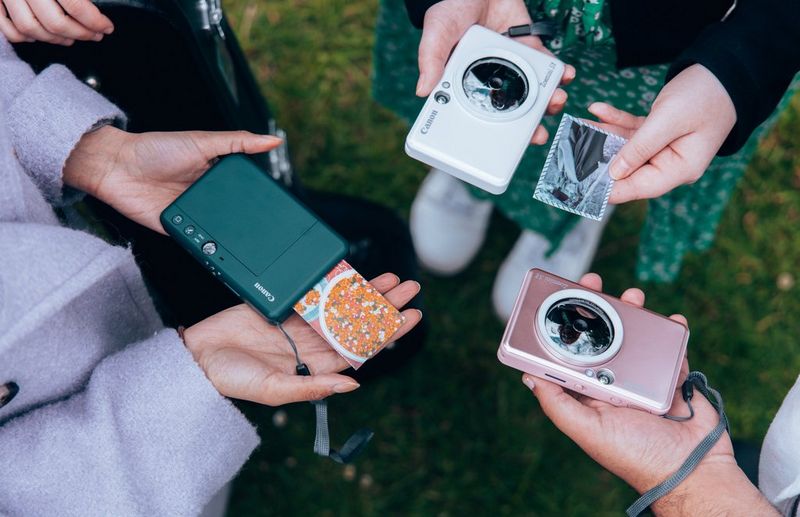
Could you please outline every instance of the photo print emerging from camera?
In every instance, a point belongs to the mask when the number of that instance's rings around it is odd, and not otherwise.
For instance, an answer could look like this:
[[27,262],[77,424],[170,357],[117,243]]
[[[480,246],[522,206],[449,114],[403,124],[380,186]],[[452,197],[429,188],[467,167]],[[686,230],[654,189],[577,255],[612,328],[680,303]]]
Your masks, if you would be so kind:
[[551,147],[533,197],[540,201],[558,208],[595,220],[601,220],[605,212],[612,187],[613,181],[608,172],[609,163],[627,141],[616,135],[611,134],[569,115],[564,114]]

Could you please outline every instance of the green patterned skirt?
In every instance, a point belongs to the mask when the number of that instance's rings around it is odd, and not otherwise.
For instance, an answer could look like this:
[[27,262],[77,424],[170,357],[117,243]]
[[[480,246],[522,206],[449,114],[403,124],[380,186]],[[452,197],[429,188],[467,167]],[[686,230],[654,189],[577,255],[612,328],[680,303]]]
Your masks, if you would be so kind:
[[[714,159],[701,179],[693,185],[683,186],[657,199],[650,200],[647,219],[641,235],[636,276],[643,281],[671,282],[677,277],[686,253],[704,251],[712,244],[721,215],[756,148],[758,138],[777,118],[774,113],[755,133],[741,150],[732,156]],[[564,112],[579,117],[592,118],[586,109],[594,101],[605,101],[619,108],[638,115],[645,115],[662,86],[667,69],[667,65],[617,69],[614,44],[601,2],[587,3],[580,1],[585,10],[550,8],[551,0],[545,0],[531,10],[533,19],[540,19],[544,16],[561,21],[564,37],[551,42],[551,47],[562,61],[574,65],[578,71],[577,78],[567,89],[569,96]],[[418,74],[417,55],[420,32],[409,24],[402,0],[381,0],[376,32],[374,63],[373,93],[377,101],[391,109],[407,121],[412,123],[425,101],[413,95]],[[549,146],[530,146],[526,152],[506,193],[493,197],[474,188],[475,196],[490,198],[498,209],[522,228],[542,234],[550,240],[553,252],[577,221],[578,217],[533,200],[532,194],[546,157]],[[553,136],[560,117],[547,117],[543,123]],[[796,81],[775,113],[784,108],[797,86]]]

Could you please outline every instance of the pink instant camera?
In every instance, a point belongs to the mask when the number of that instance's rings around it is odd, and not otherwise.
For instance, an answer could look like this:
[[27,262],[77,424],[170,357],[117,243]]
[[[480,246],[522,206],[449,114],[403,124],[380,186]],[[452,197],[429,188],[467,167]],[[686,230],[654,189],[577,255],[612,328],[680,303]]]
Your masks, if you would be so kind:
[[526,276],[498,351],[498,358],[503,364],[561,385],[578,393],[619,406],[626,406],[661,415],[666,413],[671,406],[690,331],[683,325],[661,315],[631,305],[538,269],[532,269]]

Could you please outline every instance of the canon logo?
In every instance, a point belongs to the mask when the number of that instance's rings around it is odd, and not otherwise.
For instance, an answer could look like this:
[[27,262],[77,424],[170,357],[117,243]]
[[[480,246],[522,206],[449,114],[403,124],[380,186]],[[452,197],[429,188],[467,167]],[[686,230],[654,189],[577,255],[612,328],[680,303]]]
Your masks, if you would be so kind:
[[551,62],[548,67],[548,70],[543,81],[540,82],[540,86],[544,88],[546,86],[550,79],[553,73],[556,64]]
[[427,134],[429,131],[435,119],[438,114],[438,110],[433,110],[424,124],[420,130],[421,134]]
[[275,297],[263,286],[259,283],[257,281],[254,285],[254,286],[260,293],[264,295],[269,302],[273,302],[275,301]]

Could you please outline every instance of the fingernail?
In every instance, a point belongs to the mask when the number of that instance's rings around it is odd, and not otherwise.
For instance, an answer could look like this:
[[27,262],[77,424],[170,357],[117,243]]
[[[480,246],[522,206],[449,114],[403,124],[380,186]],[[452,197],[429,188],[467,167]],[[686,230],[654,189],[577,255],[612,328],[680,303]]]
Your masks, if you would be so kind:
[[105,35],[101,33],[97,33],[93,35],[92,40],[97,42],[102,40],[104,36]]
[[535,383],[532,377],[525,375],[527,376],[523,376],[523,384],[527,387],[532,391],[533,391],[535,387]]
[[114,29],[113,25],[105,29],[104,30],[103,32],[108,35],[112,33],[113,33]]
[[345,393],[353,391],[360,387],[360,384],[353,382],[343,382],[333,386],[333,393]]
[[420,74],[416,87],[416,92],[415,92],[417,96],[422,96],[421,93],[422,87],[424,83],[424,74]]
[[609,173],[612,179],[616,180],[622,178],[627,174],[630,167],[625,160],[621,156],[617,155],[612,161],[609,167]]
[[264,141],[268,143],[281,142],[283,141],[283,139],[272,135],[260,135],[260,138],[264,140]]
[[418,314],[420,319],[422,319],[423,315],[423,313],[422,311],[418,309],[414,309]]

